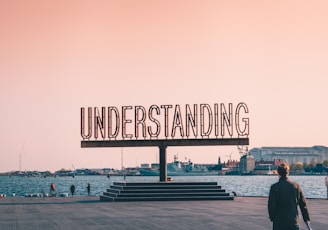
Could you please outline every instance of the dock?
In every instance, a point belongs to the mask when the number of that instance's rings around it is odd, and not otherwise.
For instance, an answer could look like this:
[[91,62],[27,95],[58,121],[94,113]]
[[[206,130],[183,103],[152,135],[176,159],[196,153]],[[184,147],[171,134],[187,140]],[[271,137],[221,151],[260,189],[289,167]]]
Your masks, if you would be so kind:
[[[268,219],[267,204],[268,197],[235,197],[233,201],[221,200],[189,201],[169,201],[125,202],[105,202],[100,200],[98,196],[87,197],[85,196],[79,196],[75,197],[46,197],[42,198],[36,197],[27,198],[23,197],[10,197],[0,198],[0,230],[34,230],[41,229],[62,230],[77,229],[81,230],[88,229],[166,229],[170,230],[185,229],[214,229],[227,230],[250,229],[265,230],[272,229],[271,221]],[[322,230],[327,229],[328,204],[328,200],[324,199],[308,199],[312,228],[318,230]],[[301,217],[301,229],[306,229]]]

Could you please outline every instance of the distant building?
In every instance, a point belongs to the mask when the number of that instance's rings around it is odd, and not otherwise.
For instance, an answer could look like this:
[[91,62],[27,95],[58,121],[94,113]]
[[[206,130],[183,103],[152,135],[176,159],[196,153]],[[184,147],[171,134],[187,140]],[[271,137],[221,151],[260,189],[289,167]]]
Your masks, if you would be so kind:
[[223,163],[222,170],[222,174],[231,175],[238,175],[240,174],[240,170],[239,165],[240,162],[236,160],[228,160],[228,161]]
[[243,155],[240,159],[240,163],[239,165],[240,169],[240,173],[243,174],[248,174],[253,173],[253,171],[255,167],[255,160],[253,156],[249,154],[245,154],[247,155]]
[[311,147],[268,147],[254,148],[249,151],[250,154],[253,155],[256,161],[262,160],[266,161],[272,161],[276,159],[281,159],[290,164],[298,162],[309,163],[312,161],[316,162],[323,162],[324,160],[328,160],[328,148],[324,146],[315,146]]
[[276,175],[277,173],[277,167],[276,165],[266,164],[259,164],[258,166],[257,164],[254,170],[254,174],[257,175]]
[[259,160],[256,160],[255,163],[256,166],[261,165],[271,165],[278,166],[282,163],[284,163],[286,162],[282,159],[265,160],[264,160],[263,159]]
[[277,168],[279,164],[286,162],[282,159],[266,160],[261,159],[263,160],[259,160],[255,161],[255,165],[254,172],[255,175],[273,175],[277,174]]

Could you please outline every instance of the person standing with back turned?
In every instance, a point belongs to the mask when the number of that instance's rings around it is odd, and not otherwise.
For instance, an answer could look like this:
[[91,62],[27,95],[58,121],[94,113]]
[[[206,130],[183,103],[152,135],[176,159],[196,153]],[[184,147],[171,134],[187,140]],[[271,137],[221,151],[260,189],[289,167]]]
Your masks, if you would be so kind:
[[306,199],[299,184],[298,184],[288,179],[289,171],[289,166],[287,163],[283,163],[278,166],[278,171],[279,181],[271,186],[269,196],[268,203],[268,207],[269,217],[273,224],[273,230],[299,230],[299,222],[298,207],[299,205],[302,215],[303,219],[307,226],[309,230],[311,230],[309,212],[307,205]]

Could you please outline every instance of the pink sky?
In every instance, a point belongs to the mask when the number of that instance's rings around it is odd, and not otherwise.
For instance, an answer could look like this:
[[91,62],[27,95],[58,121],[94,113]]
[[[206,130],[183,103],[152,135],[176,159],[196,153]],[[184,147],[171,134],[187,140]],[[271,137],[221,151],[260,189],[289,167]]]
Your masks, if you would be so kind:
[[[97,149],[80,149],[80,107],[110,106],[166,104],[234,103],[245,102],[250,109],[250,148],[266,146],[299,146],[328,145],[327,131],[328,97],[327,83],[328,39],[328,2],[324,1],[195,1],[73,1],[69,0],[37,1],[0,1],[0,106],[1,110],[0,121],[1,132],[0,137],[0,172],[19,169],[19,155],[22,155],[22,170],[57,170],[61,168],[78,168],[121,167],[121,148]],[[173,154],[189,158],[196,163],[214,163],[220,155],[225,161],[232,151],[232,158],[239,159],[237,147],[168,148],[168,159],[173,160]],[[158,148],[124,148],[124,166],[135,166],[141,163],[151,163],[158,159]]]

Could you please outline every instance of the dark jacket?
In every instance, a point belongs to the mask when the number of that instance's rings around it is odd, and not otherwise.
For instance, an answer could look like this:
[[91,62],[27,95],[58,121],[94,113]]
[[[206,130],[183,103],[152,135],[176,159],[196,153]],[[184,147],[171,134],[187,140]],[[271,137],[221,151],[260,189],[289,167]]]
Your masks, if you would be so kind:
[[310,221],[309,213],[306,201],[300,186],[296,182],[291,181],[287,178],[280,178],[279,181],[271,186],[268,203],[268,208],[269,216],[270,220],[277,224],[281,226],[292,226],[299,225],[298,207],[299,205],[303,218],[304,222]]

